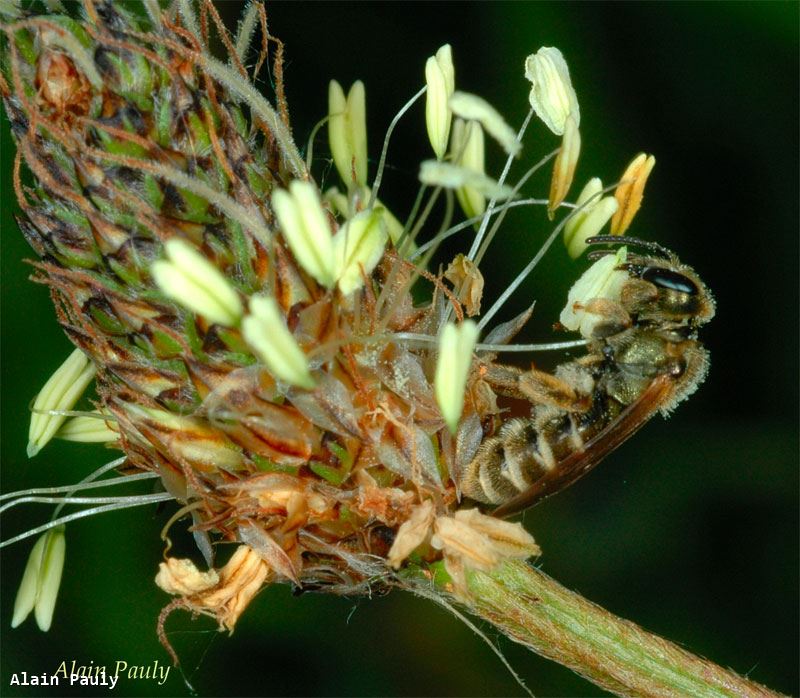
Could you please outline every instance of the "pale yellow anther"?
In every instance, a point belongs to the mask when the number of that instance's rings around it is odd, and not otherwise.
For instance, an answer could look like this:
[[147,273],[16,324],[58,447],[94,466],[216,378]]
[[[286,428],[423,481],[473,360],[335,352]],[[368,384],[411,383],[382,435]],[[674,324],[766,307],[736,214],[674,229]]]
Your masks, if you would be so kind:
[[565,198],[573,181],[575,171],[580,154],[581,144],[580,132],[573,117],[569,116],[566,120],[562,144],[554,164],[548,204],[548,215],[552,221],[555,211]]
[[[451,142],[451,157],[453,163],[481,175],[485,175],[485,141],[482,126],[476,121],[465,121],[457,118],[453,123]],[[462,209],[467,217],[471,218],[482,215],[486,208],[486,196],[473,187],[464,186],[456,189],[456,196]]]
[[27,452],[29,457],[35,456],[54,436],[66,419],[64,415],[54,413],[71,410],[82,395],[94,377],[96,370],[94,365],[80,349],[75,349],[47,381],[35,399],[30,422]]
[[538,52],[527,57],[525,64],[525,76],[532,84],[529,100],[536,114],[556,136],[564,134],[567,117],[572,115],[576,126],[580,126],[580,111],[576,95],[572,85],[567,64],[559,50],[553,47],[542,47]]
[[452,116],[452,112],[448,102],[454,91],[455,82],[451,48],[450,44],[446,44],[437,51],[436,55],[428,58],[425,68],[425,72],[427,88],[426,103],[426,123],[429,139],[437,158],[441,160],[444,156],[447,148]]
[[483,195],[500,200],[508,199],[513,193],[512,188],[499,183],[482,173],[451,163],[432,160],[422,161],[420,168],[419,179],[424,184],[457,190],[468,187]]
[[[336,214],[346,220],[364,209],[371,194],[370,188],[365,187],[352,193],[350,197],[341,192],[338,188],[332,187],[324,192],[323,200],[328,203]],[[381,212],[383,222],[390,238],[393,243],[397,243],[404,230],[404,226],[396,216],[378,198],[374,203],[374,209]],[[407,241],[404,246],[403,253],[408,255],[416,249],[416,245]]]
[[347,295],[364,286],[364,278],[369,276],[382,257],[388,236],[381,209],[365,210],[352,217],[338,232],[334,239],[334,255],[336,260],[338,285],[342,294]]
[[472,363],[472,357],[479,333],[477,326],[473,320],[466,320],[458,325],[449,322],[442,331],[439,340],[439,350],[434,381],[435,396],[444,420],[451,432],[455,433],[463,410],[466,385]]
[[300,387],[310,389],[314,384],[306,356],[287,327],[282,314],[274,298],[266,296],[254,296],[249,303],[250,313],[242,320],[242,335],[258,357],[276,378]]
[[328,123],[329,143],[335,165],[342,179],[349,187],[354,184],[364,186],[367,181],[367,140],[365,102],[365,88],[363,82],[355,81],[346,98],[340,84],[333,79],[329,86],[329,119]]
[[29,557],[15,601],[11,625],[13,629],[20,625],[33,610],[39,629],[46,632],[51,627],[54,610],[62,576],[65,554],[65,542],[64,527],[60,526],[45,533],[36,541]]
[[332,289],[336,282],[336,266],[333,254],[333,243],[330,225],[326,214],[323,209],[318,191],[313,183],[294,179],[290,184],[288,191],[280,189],[275,191],[272,197],[272,205],[276,215],[283,235],[301,267],[322,285]]
[[58,431],[55,436],[60,439],[77,442],[90,443],[106,443],[116,441],[119,437],[119,433],[110,427],[114,422],[110,420],[106,421],[102,418],[107,415],[98,412],[93,416],[79,416],[69,419]]
[[218,268],[186,241],[179,238],[172,238],[164,244],[167,259],[155,261],[151,267],[151,274],[159,289],[170,298],[189,310],[202,316],[213,323],[229,326],[236,325],[242,314],[242,305],[237,292]]
[[496,109],[484,99],[476,95],[464,92],[455,92],[449,100],[449,104],[454,114],[465,120],[478,121],[486,132],[494,138],[508,154],[517,156],[521,149],[521,144],[517,139],[516,133],[506,122]]
[[614,235],[623,235],[630,225],[642,202],[644,188],[648,178],[655,164],[655,157],[641,152],[630,163],[623,174],[614,195],[619,205],[618,209],[611,221],[610,233]]
[[569,291],[567,302],[559,317],[560,323],[569,330],[579,330],[584,337],[591,338],[594,327],[604,318],[586,310],[590,300],[603,299],[616,302],[620,300],[622,287],[630,277],[626,271],[618,268],[625,263],[627,251],[624,246],[615,253],[603,256],[587,269]]
[[569,255],[574,259],[580,256],[587,248],[586,239],[599,234],[601,229],[618,209],[618,203],[613,196],[602,197],[603,184],[599,178],[592,178],[585,186],[578,197],[576,204],[579,208],[566,223],[564,231],[564,242]]

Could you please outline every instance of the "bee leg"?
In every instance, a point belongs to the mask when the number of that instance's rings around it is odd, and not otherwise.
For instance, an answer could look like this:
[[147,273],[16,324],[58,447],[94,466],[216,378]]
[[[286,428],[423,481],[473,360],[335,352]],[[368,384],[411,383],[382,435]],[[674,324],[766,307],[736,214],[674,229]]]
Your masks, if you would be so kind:
[[517,399],[527,399],[525,395],[520,391],[519,384],[520,377],[523,373],[522,369],[512,366],[506,366],[494,364],[488,364],[481,367],[481,373],[483,378],[490,386],[496,394]]
[[525,398],[535,405],[546,405],[553,406],[567,412],[585,412],[591,405],[591,395],[579,393],[566,381],[543,371],[532,369],[520,375],[518,386],[519,390]]
[[632,326],[631,316],[622,304],[605,298],[593,298],[586,303],[584,311],[600,318],[591,327],[591,336],[595,339],[603,339],[617,334]]

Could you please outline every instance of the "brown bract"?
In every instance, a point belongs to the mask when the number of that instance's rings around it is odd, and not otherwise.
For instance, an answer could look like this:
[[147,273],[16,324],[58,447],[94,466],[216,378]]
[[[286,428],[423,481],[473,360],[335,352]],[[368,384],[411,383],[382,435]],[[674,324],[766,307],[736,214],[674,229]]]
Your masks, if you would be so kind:
[[158,586],[168,593],[182,596],[184,608],[215,617],[221,626],[232,632],[239,617],[270,575],[270,568],[256,552],[245,544],[238,547],[229,561],[219,572],[212,569],[207,572],[200,572],[191,560],[171,558],[160,564],[155,581]]
[[480,313],[481,302],[484,285],[483,277],[477,266],[463,254],[458,254],[448,267],[444,274],[445,278],[452,282],[458,294],[459,301],[464,305],[467,315],[471,317]]
[[92,94],[90,84],[83,74],[77,70],[72,60],[66,54],[53,50],[49,50],[44,52],[37,66],[36,83],[39,91],[40,104],[45,109],[49,108],[57,114],[65,116],[69,113],[80,116],[84,116],[88,113]]

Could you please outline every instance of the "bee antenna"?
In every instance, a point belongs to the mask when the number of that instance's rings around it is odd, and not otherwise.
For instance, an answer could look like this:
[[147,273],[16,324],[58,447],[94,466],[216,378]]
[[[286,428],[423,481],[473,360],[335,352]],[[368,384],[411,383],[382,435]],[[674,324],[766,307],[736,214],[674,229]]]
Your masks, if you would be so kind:
[[587,259],[590,261],[595,261],[603,257],[615,254],[614,250],[593,250],[587,254]]
[[[668,249],[657,243],[636,238],[611,235],[589,237],[586,241],[587,245],[605,244],[628,245],[642,248],[648,251],[671,259],[674,256]],[[592,253],[594,258],[596,253]]]

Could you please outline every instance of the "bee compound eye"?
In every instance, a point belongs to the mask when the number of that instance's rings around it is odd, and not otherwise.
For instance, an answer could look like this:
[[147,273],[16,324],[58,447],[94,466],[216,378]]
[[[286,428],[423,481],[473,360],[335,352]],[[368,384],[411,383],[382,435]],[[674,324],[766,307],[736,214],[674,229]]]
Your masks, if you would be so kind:
[[641,279],[649,282],[657,286],[657,287],[690,295],[696,295],[700,292],[697,286],[691,279],[680,273],[663,267],[648,267],[641,273]]

